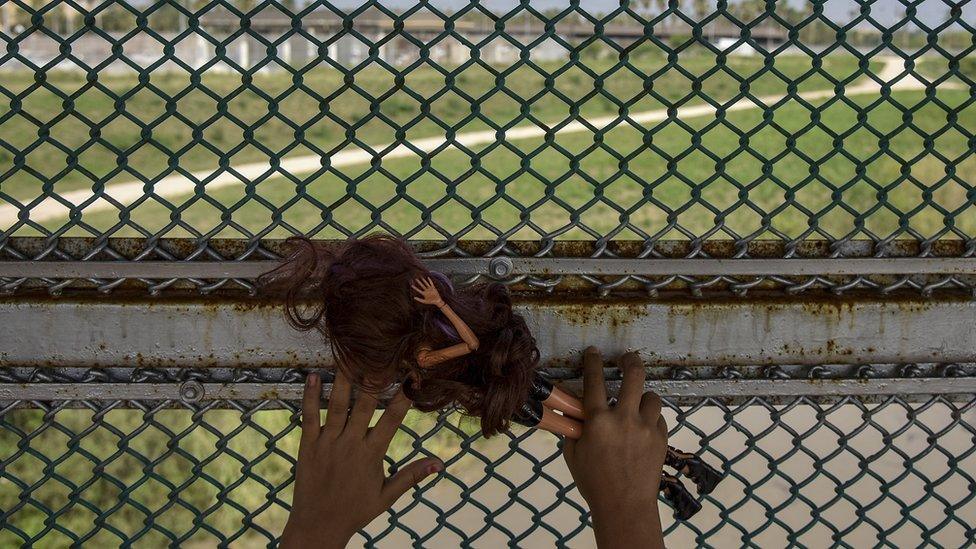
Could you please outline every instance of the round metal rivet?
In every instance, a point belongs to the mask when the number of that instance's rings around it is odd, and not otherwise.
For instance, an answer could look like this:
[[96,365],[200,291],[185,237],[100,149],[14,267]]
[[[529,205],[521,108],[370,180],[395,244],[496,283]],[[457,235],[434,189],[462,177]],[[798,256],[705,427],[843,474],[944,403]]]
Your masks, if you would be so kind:
[[185,381],[180,387],[179,390],[180,399],[185,403],[196,403],[204,399],[205,391],[203,384],[198,381]]

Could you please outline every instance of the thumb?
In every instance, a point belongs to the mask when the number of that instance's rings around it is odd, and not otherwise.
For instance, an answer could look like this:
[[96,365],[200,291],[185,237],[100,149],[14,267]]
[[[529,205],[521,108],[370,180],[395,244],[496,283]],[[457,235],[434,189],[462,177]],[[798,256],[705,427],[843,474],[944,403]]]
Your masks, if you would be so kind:
[[574,461],[575,449],[576,440],[566,437],[562,438],[562,446],[563,444],[562,452],[565,460],[569,463]]
[[387,479],[381,495],[386,501],[388,506],[392,506],[402,495],[431,475],[444,470],[444,464],[438,458],[423,458],[412,462]]
[[562,442],[563,447],[562,449],[563,457],[569,471],[575,482],[578,480],[577,472],[577,468],[575,454],[575,446],[578,441],[567,437],[563,437]]

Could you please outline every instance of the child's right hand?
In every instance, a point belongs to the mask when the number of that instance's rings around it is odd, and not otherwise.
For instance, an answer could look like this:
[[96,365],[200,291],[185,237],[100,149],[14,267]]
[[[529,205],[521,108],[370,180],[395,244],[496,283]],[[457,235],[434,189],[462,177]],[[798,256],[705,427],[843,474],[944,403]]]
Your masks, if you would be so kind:
[[570,472],[581,494],[590,507],[598,547],[664,547],[658,505],[658,493],[667,446],[668,429],[661,412],[662,400],[652,392],[644,392],[645,370],[637,353],[624,354],[619,361],[624,376],[616,406],[608,406],[602,356],[592,347],[585,351],[583,361],[584,392],[583,403],[586,421],[579,440],[564,439],[563,453]]

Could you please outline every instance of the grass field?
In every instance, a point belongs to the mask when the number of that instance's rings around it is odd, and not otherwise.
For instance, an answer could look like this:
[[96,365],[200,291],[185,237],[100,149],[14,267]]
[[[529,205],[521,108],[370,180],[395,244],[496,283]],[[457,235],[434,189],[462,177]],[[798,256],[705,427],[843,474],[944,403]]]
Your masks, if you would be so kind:
[[[856,109],[839,102],[816,111],[817,125],[811,110],[795,102],[782,106],[767,120],[759,109],[730,113],[723,124],[708,116],[667,122],[641,129],[623,127],[610,131],[599,144],[589,132],[561,136],[552,143],[531,139],[482,146],[472,155],[454,149],[432,156],[427,163],[418,157],[384,161],[381,166],[351,166],[318,178],[274,179],[217,190],[200,199],[189,196],[170,200],[172,207],[150,200],[122,215],[116,209],[85,213],[83,221],[95,230],[130,236],[140,235],[133,225],[173,237],[206,234],[232,238],[257,234],[272,226],[265,236],[282,237],[297,231],[332,238],[345,236],[336,228],[390,230],[418,238],[439,238],[434,228],[417,229],[427,220],[449,233],[491,239],[502,232],[529,239],[555,234],[563,238],[587,238],[579,223],[602,235],[614,234],[616,238],[640,238],[651,235],[682,239],[689,233],[721,239],[736,235],[802,237],[815,228],[835,237],[886,236],[907,228],[927,238],[945,233],[947,213],[957,229],[976,234],[976,212],[965,174],[976,172],[976,158],[964,132],[946,125],[947,111],[928,101],[922,92],[896,92],[890,102],[869,95],[855,96]],[[960,108],[956,124],[971,135],[976,129],[976,108],[963,90],[947,90],[937,95],[949,108]],[[46,227],[56,231],[64,221],[50,220]],[[66,234],[88,234],[76,228]],[[956,179],[945,175],[954,168]]]
[[[90,227],[69,230],[66,235],[88,235],[101,230],[123,237],[156,233],[172,237],[205,234],[234,237],[256,234],[277,237],[300,231],[333,238],[361,229],[391,230],[421,239],[441,236],[434,228],[418,229],[427,219],[447,233],[487,239],[506,232],[522,239],[554,234],[564,238],[588,237],[575,223],[618,238],[754,235],[798,237],[815,228],[835,237],[881,235],[907,228],[927,237],[944,232],[947,213],[958,229],[973,233],[976,217],[965,175],[976,168],[968,137],[976,131],[976,109],[965,90],[943,90],[937,95],[954,113],[928,102],[921,92],[896,92],[890,102],[868,94],[853,97],[856,109],[839,102],[813,111],[792,100],[767,115],[758,110],[730,113],[722,123],[709,116],[615,129],[599,141],[589,132],[561,135],[552,143],[530,138],[478,147],[472,156],[456,150],[440,152],[425,163],[417,158],[388,159],[380,165],[347,166],[322,177],[278,178],[170,200],[167,206],[151,200],[121,215],[117,210],[86,211],[81,220]],[[215,73],[202,79],[210,95],[176,74],[152,76],[153,91],[129,77],[101,77],[98,84],[127,99],[118,104],[76,74],[52,72],[46,83],[72,95],[70,103],[36,84],[31,74],[5,73],[4,88],[25,98],[0,104],[0,112],[19,111],[0,123],[0,139],[21,155],[0,149],[0,192],[19,200],[91,187],[94,181],[123,181],[165,175],[169,165],[191,170],[339,150],[351,143],[380,144],[398,140],[394,126],[409,140],[445,133],[435,118],[463,132],[486,129],[485,119],[499,126],[557,122],[574,114],[558,93],[579,101],[578,114],[584,117],[614,115],[620,109],[611,96],[635,113],[662,107],[662,102],[648,94],[638,72],[654,75],[652,91],[668,102],[702,103],[685,74],[703,78],[701,92],[718,101],[736,96],[744,78],[752,95],[786,93],[789,81],[763,70],[763,58],[731,57],[727,63],[736,76],[716,69],[713,56],[691,55],[681,59],[681,72],[659,56],[645,55],[633,61],[635,68],[612,69],[611,61],[593,60],[581,67],[545,65],[556,91],[543,92],[547,77],[525,65],[499,78],[506,90],[495,89],[496,78],[480,66],[458,71],[451,82],[431,67],[410,71],[398,85],[392,73],[376,67],[360,70],[353,80],[362,93],[349,89],[336,71],[314,70],[304,77],[301,91],[288,92],[293,80],[282,74],[258,75],[242,90],[241,77]],[[772,66],[801,91],[831,89],[831,80],[812,70],[809,57],[780,56]],[[824,70],[838,81],[860,74],[855,57],[836,55],[824,59]],[[49,231],[63,228],[65,218],[43,221]],[[427,114],[411,94],[433,101]],[[78,164],[66,168],[68,153],[77,154]],[[601,91],[589,73],[603,75]],[[102,125],[94,139],[90,125]],[[37,123],[52,124],[45,134]],[[37,234],[26,227],[17,234]]]
[[[0,147],[0,171],[4,192],[21,199],[37,195],[45,182],[35,176],[54,180],[54,190],[63,191],[92,185],[92,180],[79,169],[66,170],[68,153],[78,154],[78,164],[95,177],[129,180],[135,172],[151,177],[174,163],[189,170],[216,166],[222,156],[234,163],[266,159],[270,155],[312,154],[349,143],[348,128],[354,129],[355,139],[368,145],[395,141],[395,128],[403,128],[407,140],[444,133],[436,119],[461,131],[486,129],[485,119],[499,125],[535,120],[549,122],[568,118],[573,100],[581,116],[616,114],[622,101],[633,113],[662,107],[661,101],[645,92],[645,75],[653,75],[652,93],[672,103],[691,95],[692,77],[708,75],[701,83],[702,93],[721,101],[739,94],[739,79],[749,79],[749,92],[756,95],[784,93],[793,78],[799,91],[829,88],[833,86],[819,71],[800,79],[813,70],[809,57],[783,56],[772,65],[783,77],[765,72],[762,58],[730,57],[727,71],[716,71],[714,56],[683,56],[681,70],[666,67],[666,58],[649,54],[633,61],[634,68],[611,69],[611,62],[594,60],[585,65],[544,64],[539,71],[523,65],[498,77],[477,65],[457,72],[450,90],[444,74],[428,66],[409,71],[398,86],[395,75],[375,65],[356,72],[353,86],[345,85],[339,71],[317,68],[304,76],[301,89],[292,92],[292,77],[280,73],[257,76],[245,87],[240,75],[215,74],[203,76],[200,87],[193,86],[186,74],[174,73],[154,74],[144,86],[135,77],[99,76],[97,89],[82,75],[60,71],[47,75],[45,88],[38,85],[32,72],[4,72],[2,88],[19,100],[0,99],[0,139],[23,155],[23,161],[36,175],[19,170],[9,175],[15,159],[8,147]],[[850,78],[859,71],[855,57],[838,55],[825,58],[822,69],[836,79]],[[128,173],[119,171],[117,156],[124,151]],[[418,99],[432,101],[428,115],[421,112]],[[602,92],[598,92],[592,74],[601,77]],[[543,92],[548,77],[555,91]],[[472,101],[477,103],[478,118],[472,115]],[[92,126],[101,126],[96,139],[92,135]],[[691,96],[689,102],[701,103],[701,96]],[[51,125],[42,132],[37,124]],[[13,109],[18,114],[4,118]]]
[[[345,230],[386,229],[420,238],[439,238],[431,222],[447,233],[482,239],[509,232],[515,238],[589,238],[581,227],[618,238],[665,237],[800,236],[884,236],[903,229],[924,237],[941,236],[948,226],[976,235],[973,136],[976,131],[976,109],[967,90],[944,90],[937,97],[955,111],[950,115],[919,92],[896,92],[890,102],[869,94],[813,111],[794,101],[766,116],[760,109],[730,113],[722,123],[709,116],[611,131],[599,142],[588,132],[560,136],[553,142],[529,139],[476,147],[474,156],[453,149],[426,159],[406,158],[348,167],[324,177],[269,180],[171,200],[172,207],[149,202],[121,215],[118,211],[88,211],[67,235],[160,233],[169,236],[285,236],[295,231],[340,238]],[[357,142],[372,144],[444,134],[435,117],[463,132],[485,129],[487,119],[498,125],[559,121],[576,114],[555,92],[541,93],[547,77],[524,66],[503,76],[507,92],[498,91],[496,77],[477,67],[458,72],[452,85],[475,99],[480,117],[472,117],[472,101],[453,91],[444,94],[445,76],[431,68],[413,70],[400,85],[383,69],[366,68],[354,78],[365,96],[347,88],[335,71],[313,71],[304,78],[304,91],[286,93],[293,81],[281,75],[259,75],[242,91],[240,77],[207,74],[202,81],[213,93],[188,88],[189,79],[174,74],[152,76],[153,91],[128,77],[99,77],[99,84],[125,100],[120,103],[72,73],[51,73],[45,83],[66,93],[64,97],[36,84],[33,74],[3,73],[2,89],[23,99],[0,99],[0,193],[19,200],[91,187],[93,183],[157,176],[173,165],[188,170],[329,151],[347,145],[352,132]],[[248,526],[248,544],[262,544],[262,529],[277,534],[286,519],[278,500],[289,501],[290,458],[297,448],[297,432],[271,440],[289,424],[287,412],[260,413],[246,426],[237,412],[208,412],[207,419],[220,432],[241,431],[225,445],[213,433],[198,427],[174,443],[192,424],[187,412],[161,411],[146,428],[141,412],[111,411],[107,419],[118,431],[99,428],[90,433],[91,411],[59,413],[57,426],[30,438],[13,435],[13,428],[31,432],[42,424],[42,410],[6,413],[0,436],[0,511],[15,509],[7,523],[30,535],[46,528],[41,507],[71,510],[51,523],[80,534],[98,525],[106,527],[87,544],[118,544],[112,529],[128,537],[142,532],[147,515],[160,527],[183,533],[202,524],[193,541],[209,542]],[[578,116],[616,115],[621,100],[631,112],[652,110],[690,95],[693,81],[674,68],[655,74],[667,61],[651,55],[633,61],[639,70],[652,75],[655,98],[644,93],[644,80],[628,68],[608,73],[598,94],[590,71],[607,74],[610,62],[593,60],[585,69],[548,65],[556,91],[580,102]],[[736,96],[740,83],[722,70],[704,79],[701,92],[719,101]],[[442,429],[423,444],[425,451],[448,458],[465,447],[461,438]],[[748,84],[752,95],[786,93],[789,82],[769,72]],[[788,80],[809,72],[810,59],[783,55],[772,65]],[[843,81],[859,71],[854,57],[829,56],[823,69]],[[681,60],[682,69],[693,76],[713,72],[716,59],[698,55]],[[728,67],[743,79],[764,67],[763,58],[733,57]],[[830,89],[831,81],[819,74],[795,82],[799,91]],[[406,424],[421,434],[432,426],[432,416],[412,413]],[[452,464],[454,474],[479,473],[485,464],[466,454],[471,463]],[[394,457],[413,451],[415,442],[401,434],[393,450]],[[145,543],[159,545],[176,541],[157,529],[146,534]],[[55,529],[42,544],[61,547],[72,541]],[[2,547],[22,541],[8,529],[0,534]],[[406,89],[433,102],[428,115]],[[50,470],[60,477],[32,488]],[[66,221],[49,220],[44,227],[59,231]],[[208,457],[226,447],[239,456]],[[104,468],[117,482],[94,475]],[[327,111],[310,93],[327,98]],[[32,494],[27,504],[17,498],[23,491]]]
[[[160,546],[178,541],[178,546],[208,540],[203,546],[213,546],[217,539],[228,539],[245,524],[251,529],[243,538],[231,542],[236,546],[266,546],[265,532],[279,535],[288,516],[282,504],[291,502],[292,462],[297,454],[299,430],[291,424],[290,411],[262,411],[244,416],[233,410],[209,410],[205,417],[210,428],[194,428],[191,411],[158,409],[144,413],[138,410],[113,410],[96,417],[88,410],[70,410],[57,413],[58,427],[42,429],[43,410],[10,411],[3,416],[4,428],[0,430],[0,458],[5,464],[0,477],[0,513],[4,513],[4,528],[0,530],[0,546],[8,547],[22,544],[14,529],[32,537],[45,529],[46,511],[70,510],[51,522],[57,527],[42,538],[41,547],[66,547],[73,541],[64,531],[83,537],[92,529],[100,532],[84,542],[84,546],[117,546],[123,538],[139,538],[138,546]],[[444,428],[423,442],[423,455],[435,455],[449,463],[461,451],[462,437]],[[395,438],[388,455],[395,460],[414,460],[421,445],[402,431]],[[436,415],[410,411],[405,423],[416,432],[424,435],[434,427]],[[477,423],[454,415],[451,420],[463,434],[477,432]],[[19,493],[43,478],[49,472],[59,478],[28,489],[31,500],[20,506]],[[493,441],[479,441],[478,447],[490,455]],[[14,435],[14,429],[35,434],[27,440]],[[29,453],[20,452],[22,441],[29,440]],[[104,421],[104,427],[93,427],[93,421]],[[178,497],[171,499],[162,496],[177,492]],[[180,539],[192,529],[197,534]],[[153,528],[144,526],[150,516]]]

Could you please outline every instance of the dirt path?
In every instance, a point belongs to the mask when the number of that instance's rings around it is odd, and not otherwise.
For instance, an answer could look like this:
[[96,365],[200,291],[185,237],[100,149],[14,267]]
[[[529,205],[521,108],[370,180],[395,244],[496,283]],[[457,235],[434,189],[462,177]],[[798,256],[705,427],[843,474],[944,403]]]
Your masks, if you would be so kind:
[[[311,155],[282,159],[276,169],[267,162],[257,162],[233,166],[227,169],[203,170],[184,175],[173,175],[156,182],[153,187],[155,196],[169,198],[192,194],[198,181],[204,181],[208,192],[259,179],[275,178],[283,174],[301,175],[315,172],[322,167],[321,156]],[[414,156],[420,151],[426,153],[455,149],[459,145],[471,147],[492,143],[500,138],[495,131],[464,132],[451,140],[438,136],[411,141],[409,146],[399,145],[381,155],[384,161]],[[47,197],[31,208],[30,219],[37,223],[69,216],[69,209],[64,202],[76,205],[84,204],[83,211],[87,213],[116,208],[111,202],[96,197],[91,189],[83,189],[60,194],[61,200]],[[925,88],[925,84],[910,76],[906,76],[894,82],[904,72],[902,59],[894,57],[884,58],[884,68],[875,75],[882,82],[893,82],[892,90],[919,90]],[[140,180],[108,184],[104,192],[116,202],[126,206],[145,196],[145,183]],[[601,129],[620,124],[620,117],[615,115],[571,122],[560,127],[555,133],[561,135]],[[372,162],[373,154],[363,149],[348,149],[331,156],[331,167],[338,168]],[[786,94],[760,96],[757,101],[742,99],[726,108],[726,112],[740,111],[764,107],[782,100]],[[536,125],[512,128],[504,133],[504,139],[511,141],[545,137],[546,130]],[[664,121],[669,118],[667,108],[629,114],[629,120],[640,124]],[[677,118],[689,118],[713,115],[717,109],[709,104],[680,107],[675,114]],[[879,93],[881,84],[869,79],[845,88],[845,97]],[[11,228],[17,221],[20,210],[16,205],[0,205],[0,228]],[[825,100],[838,94],[833,88],[799,93],[797,97],[809,101]],[[378,144],[371,148],[376,151],[386,150],[392,144]]]

